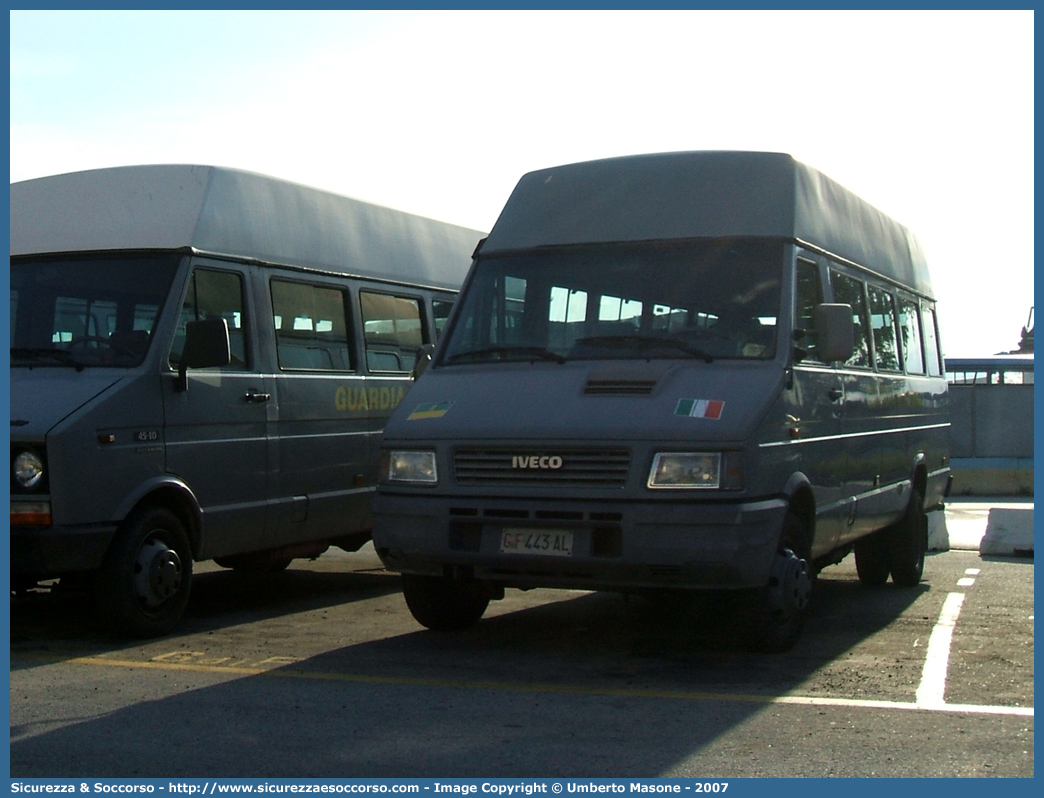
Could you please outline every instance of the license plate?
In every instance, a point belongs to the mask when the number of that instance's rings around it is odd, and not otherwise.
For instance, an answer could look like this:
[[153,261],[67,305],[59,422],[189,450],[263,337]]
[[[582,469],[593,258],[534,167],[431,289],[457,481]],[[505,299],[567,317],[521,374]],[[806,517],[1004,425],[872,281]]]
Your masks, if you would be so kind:
[[500,553],[570,557],[572,552],[573,538],[573,532],[566,530],[544,530],[505,528],[502,532]]

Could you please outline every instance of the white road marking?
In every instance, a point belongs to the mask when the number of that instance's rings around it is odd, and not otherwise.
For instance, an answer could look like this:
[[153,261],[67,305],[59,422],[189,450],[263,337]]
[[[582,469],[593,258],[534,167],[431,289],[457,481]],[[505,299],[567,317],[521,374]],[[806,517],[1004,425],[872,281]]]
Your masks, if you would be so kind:
[[938,620],[930,636],[921,681],[916,693],[916,704],[921,707],[934,709],[946,707],[944,697],[953,632],[965,595],[961,593],[949,593],[946,598]]
[[743,703],[879,709],[1034,717],[1034,707],[946,704],[941,701],[930,705],[908,702],[786,695],[782,696],[698,692],[631,688],[594,687],[579,685],[561,685],[418,678],[307,671],[273,666],[269,659],[267,667],[237,665],[233,666],[177,662],[157,657],[150,661],[119,660],[103,656],[89,656],[64,659],[51,654],[16,652],[12,659],[26,659],[57,664],[139,669],[155,669],[227,675],[268,677],[371,685],[420,686],[432,688],[465,689],[632,698],[732,702]]

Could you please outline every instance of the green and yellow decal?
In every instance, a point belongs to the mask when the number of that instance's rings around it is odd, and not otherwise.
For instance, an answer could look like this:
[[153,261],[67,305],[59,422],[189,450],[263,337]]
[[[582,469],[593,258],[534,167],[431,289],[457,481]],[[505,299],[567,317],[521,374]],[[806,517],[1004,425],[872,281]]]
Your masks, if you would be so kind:
[[441,402],[418,405],[413,412],[409,415],[407,420],[414,420],[436,418],[440,418],[446,414],[454,402]]

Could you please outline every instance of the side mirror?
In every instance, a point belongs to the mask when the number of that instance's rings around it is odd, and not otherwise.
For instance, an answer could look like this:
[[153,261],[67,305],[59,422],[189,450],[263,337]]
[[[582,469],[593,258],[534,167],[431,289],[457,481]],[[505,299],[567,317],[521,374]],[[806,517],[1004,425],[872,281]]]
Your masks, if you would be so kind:
[[816,305],[813,312],[813,319],[817,337],[816,358],[822,362],[845,361],[851,356],[854,350],[854,327],[852,306],[848,304],[824,304]]
[[203,320],[187,322],[185,326],[186,332],[186,339],[179,363],[178,376],[173,387],[177,393],[187,390],[187,368],[202,368],[228,365],[231,359],[231,355],[227,322],[222,318],[209,318]]
[[424,372],[432,360],[435,347],[435,344],[425,344],[417,349],[415,361],[411,376],[415,381]]

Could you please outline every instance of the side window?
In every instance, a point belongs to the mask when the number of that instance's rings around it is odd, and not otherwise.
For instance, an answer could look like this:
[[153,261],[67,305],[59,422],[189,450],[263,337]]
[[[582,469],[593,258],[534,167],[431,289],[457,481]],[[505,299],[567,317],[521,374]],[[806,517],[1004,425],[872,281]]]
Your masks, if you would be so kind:
[[797,346],[806,352],[802,360],[813,362],[822,362],[817,353],[818,342],[814,322],[814,308],[823,302],[822,288],[817,265],[813,262],[799,258],[797,261],[795,295],[795,334]]
[[482,350],[492,346],[511,346],[520,344],[523,323],[527,318],[532,322],[532,313],[528,318],[525,314],[528,286],[527,280],[509,275],[499,275],[481,278],[475,283],[480,287],[471,290],[469,311],[459,321],[453,339],[456,343],[456,352],[447,355],[452,358],[470,350]]
[[925,372],[918,307],[916,303],[903,299],[900,303],[899,322],[902,350],[907,373],[912,374],[924,374]]
[[897,348],[896,319],[894,300],[891,294],[877,286],[869,286],[870,318],[876,364],[881,371],[901,372],[899,353]]
[[854,337],[854,351],[851,357],[846,362],[846,366],[863,367],[871,367],[868,333],[868,327],[866,303],[863,288],[863,283],[859,280],[833,271],[831,275],[835,302],[852,305],[853,311]]
[[419,299],[362,291],[360,295],[365,341],[367,364],[370,371],[410,372],[415,364],[416,350],[424,343],[422,329],[420,303]]
[[602,295],[599,299],[598,321],[603,322],[623,322],[623,327],[619,329],[630,331],[630,327],[637,330],[641,323],[643,305],[641,301],[621,298],[610,295]]
[[503,295],[497,293],[497,302],[503,301],[503,311],[495,310],[493,322],[501,325],[501,330],[491,330],[489,340],[513,344],[521,342],[523,333],[523,323],[526,318],[525,307],[528,284],[526,279],[505,274],[503,285]]
[[325,370],[346,371],[353,370],[352,355],[347,330],[346,292],[338,288],[273,279],[270,285],[279,365],[282,370]]
[[668,333],[686,328],[689,324],[688,320],[689,314],[685,308],[676,308],[669,305],[653,304],[652,331],[658,333]]
[[549,325],[548,336],[549,348],[556,351],[568,351],[577,340],[587,335],[587,313],[588,295],[586,291],[560,286],[553,286],[550,290],[548,312]]
[[248,363],[245,339],[245,318],[242,275],[236,273],[197,268],[193,273],[181,311],[169,358],[171,367],[176,369],[184,346],[186,322],[209,318],[225,318],[228,327],[231,353],[230,368],[246,369]]
[[453,305],[451,301],[439,299],[432,299],[433,318],[436,331],[436,338],[440,340]]
[[99,348],[106,345],[100,340],[108,337],[114,316],[114,306],[112,302],[94,301],[77,297],[57,296],[55,304],[54,331],[52,343],[68,343],[82,339],[84,348]]
[[942,376],[942,359],[940,354],[936,329],[936,318],[934,308],[925,306],[922,313],[927,371],[930,376]]

